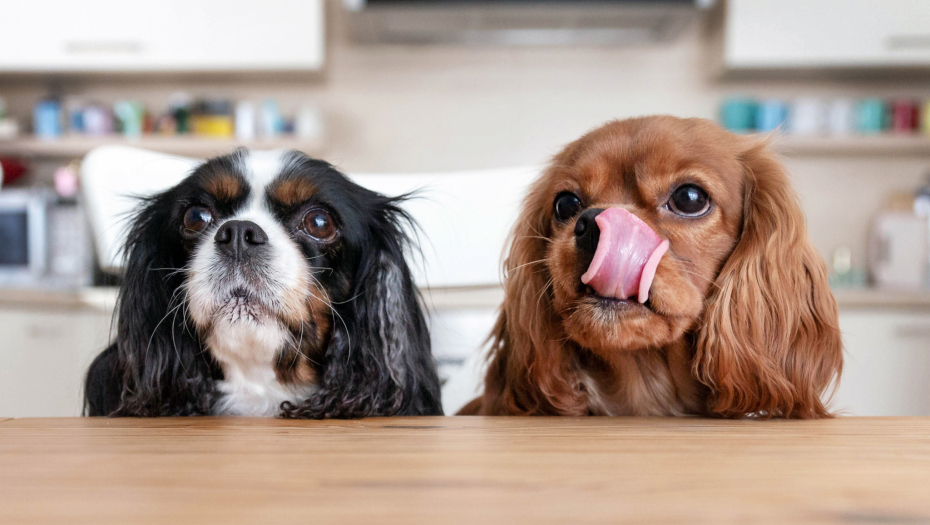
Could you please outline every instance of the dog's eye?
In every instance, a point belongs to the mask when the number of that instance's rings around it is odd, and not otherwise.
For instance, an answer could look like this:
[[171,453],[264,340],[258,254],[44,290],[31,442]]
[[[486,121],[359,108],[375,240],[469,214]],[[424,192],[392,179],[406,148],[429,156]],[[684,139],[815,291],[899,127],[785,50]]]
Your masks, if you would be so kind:
[[704,214],[709,209],[709,198],[706,192],[701,188],[692,184],[687,184],[679,187],[672,193],[667,205],[670,210],[679,215],[690,217],[696,217]]
[[582,206],[580,198],[572,192],[562,192],[556,196],[553,206],[556,220],[560,222],[564,222],[575,216],[580,210]]
[[305,217],[303,223],[304,228],[309,235],[320,240],[329,240],[334,236],[336,231],[333,219],[329,213],[323,210],[311,210]]
[[183,218],[183,229],[184,233],[193,234],[199,233],[205,229],[213,220],[213,216],[210,210],[204,207],[198,206],[193,206],[186,211]]

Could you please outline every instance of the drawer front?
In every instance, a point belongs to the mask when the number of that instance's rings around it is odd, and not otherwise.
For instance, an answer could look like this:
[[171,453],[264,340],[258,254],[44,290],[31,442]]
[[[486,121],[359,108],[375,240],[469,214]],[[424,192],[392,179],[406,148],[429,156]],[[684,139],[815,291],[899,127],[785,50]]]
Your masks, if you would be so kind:
[[0,334],[4,334],[0,342],[0,417],[51,417],[80,415],[82,405],[82,383],[84,374],[94,357],[105,347],[109,334],[110,313],[89,310],[27,311],[11,308],[0,308]]
[[843,377],[833,407],[852,415],[869,416],[930,416],[930,313],[868,311],[842,311],[840,319],[846,353]]

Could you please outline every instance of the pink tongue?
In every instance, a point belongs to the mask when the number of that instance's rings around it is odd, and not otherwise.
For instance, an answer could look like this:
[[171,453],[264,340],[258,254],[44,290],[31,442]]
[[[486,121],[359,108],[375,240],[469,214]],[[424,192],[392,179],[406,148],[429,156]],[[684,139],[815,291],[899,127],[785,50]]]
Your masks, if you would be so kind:
[[635,295],[639,303],[644,303],[648,299],[651,286],[660,260],[668,248],[669,242],[660,238],[648,225],[627,210],[620,208],[609,208],[596,216],[595,220],[600,230],[599,241],[589,268],[581,277],[583,283],[592,287],[599,296],[626,300]]

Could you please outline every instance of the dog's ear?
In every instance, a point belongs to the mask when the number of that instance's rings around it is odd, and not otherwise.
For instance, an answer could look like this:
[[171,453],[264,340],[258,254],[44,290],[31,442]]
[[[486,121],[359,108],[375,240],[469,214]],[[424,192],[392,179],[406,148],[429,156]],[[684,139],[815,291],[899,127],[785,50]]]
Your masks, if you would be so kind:
[[820,396],[842,370],[842,348],[836,303],[828,287],[826,265],[809,240],[802,211],[783,167],[763,142],[751,142],[742,156],[745,175],[743,225],[740,239],[722,268],[708,298],[703,320],[697,334],[695,373],[712,391],[711,412],[726,417],[758,416],[762,417],[817,418],[830,416]]
[[504,263],[505,279],[505,298],[491,336],[491,349],[483,396],[467,407],[469,412],[488,415],[517,414],[550,415],[586,415],[587,404],[574,379],[570,352],[563,348],[564,335],[554,331],[561,323],[552,305],[550,276],[545,265],[548,238],[551,227],[543,212],[549,201],[545,175],[533,187],[524,202],[523,209],[511,234],[509,253]]
[[203,350],[186,318],[183,293],[180,288],[184,281],[184,257],[176,229],[172,231],[171,213],[175,206],[174,194],[170,191],[141,201],[141,209],[133,218],[125,247],[126,265],[117,308],[118,317],[115,350],[107,352],[95,361],[88,373],[85,396],[87,415],[152,416],[208,414],[210,409],[212,385],[211,378],[217,374],[217,367]]
[[298,406],[283,404],[284,417],[319,418],[347,418],[401,415],[442,415],[439,381],[432,353],[428,328],[405,256],[406,249],[411,243],[401,227],[403,223],[414,225],[413,221],[398,205],[402,199],[390,199],[378,195],[368,243],[362,250],[363,256],[352,284],[350,300],[334,306],[333,332],[324,356],[323,372],[319,390],[304,403]]

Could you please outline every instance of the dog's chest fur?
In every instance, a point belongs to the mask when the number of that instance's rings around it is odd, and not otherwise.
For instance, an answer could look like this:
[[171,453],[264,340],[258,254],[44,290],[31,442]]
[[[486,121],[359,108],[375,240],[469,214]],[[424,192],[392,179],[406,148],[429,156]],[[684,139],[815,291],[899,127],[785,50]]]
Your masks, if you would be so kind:
[[214,413],[221,415],[231,415],[265,417],[278,415],[282,403],[286,401],[296,405],[307,399],[317,388],[312,380],[296,383],[285,383],[280,380],[275,367],[278,351],[276,342],[278,334],[269,333],[281,328],[274,324],[256,325],[237,323],[212,332],[206,339],[208,349],[220,364],[225,378],[216,385],[220,398],[214,406]]
[[589,412],[595,415],[616,416],[679,416],[699,414],[703,412],[704,390],[691,373],[691,363],[683,347],[677,345],[670,348],[639,351],[612,357],[608,371],[601,367],[594,368],[580,364],[581,370],[577,373],[582,390],[586,393]]
[[270,417],[278,415],[282,403],[287,401],[297,405],[304,401],[317,389],[314,384],[285,384],[278,380],[273,366],[269,364],[222,363],[225,379],[216,385],[221,397],[215,407],[215,412],[219,415],[228,415]]

